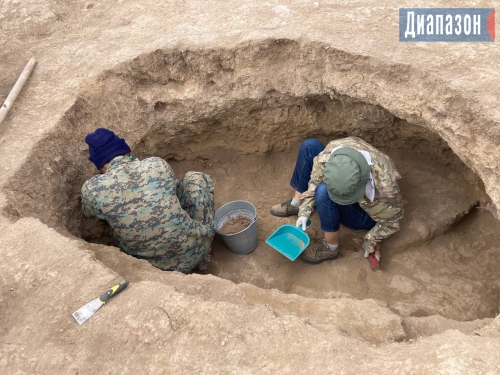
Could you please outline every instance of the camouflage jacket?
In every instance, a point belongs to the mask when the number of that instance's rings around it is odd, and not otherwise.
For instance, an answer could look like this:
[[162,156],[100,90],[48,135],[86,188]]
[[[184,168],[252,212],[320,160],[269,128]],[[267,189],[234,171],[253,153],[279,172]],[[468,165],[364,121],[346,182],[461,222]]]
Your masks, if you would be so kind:
[[117,246],[127,253],[146,260],[158,267],[167,270],[176,270],[187,273],[204,259],[206,250],[201,243],[210,242],[214,234],[213,222],[207,225],[192,219],[180,205],[181,184],[168,164],[163,159],[154,157],[140,161],[121,156],[112,160],[106,172],[95,176],[86,181],[82,188],[82,208],[85,215],[107,221],[112,230]]
[[375,196],[372,203],[365,195],[358,202],[361,208],[377,223],[365,236],[365,240],[363,244],[363,249],[373,252],[381,240],[388,237],[400,229],[400,222],[404,214],[401,195],[397,180],[401,178],[391,159],[386,155],[358,137],[350,137],[330,142],[322,152],[314,159],[312,172],[307,191],[302,194],[299,215],[308,217],[313,213],[315,202],[315,190],[318,185],[323,182],[324,169],[331,155],[332,150],[338,147],[350,147],[360,151],[367,151],[371,156],[373,165],[370,166],[375,188]]

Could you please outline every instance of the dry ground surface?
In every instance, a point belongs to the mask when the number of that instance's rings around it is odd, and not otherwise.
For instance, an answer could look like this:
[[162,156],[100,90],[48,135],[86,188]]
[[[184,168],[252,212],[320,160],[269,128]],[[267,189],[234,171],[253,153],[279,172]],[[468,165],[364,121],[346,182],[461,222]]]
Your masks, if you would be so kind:
[[[500,110],[497,106],[500,50],[494,44],[402,44],[397,41],[398,7],[416,5],[388,0],[375,4],[365,1],[280,1],[256,2],[113,0],[105,2],[54,0],[2,0],[0,6],[0,102],[4,99],[31,55],[38,59],[37,67],[0,130],[0,224],[0,373],[5,374],[122,374],[135,373],[270,374],[299,373],[332,374],[495,374],[500,373],[500,274],[499,223],[494,217],[500,204],[499,174]],[[209,274],[184,275],[174,272],[162,272],[103,243],[110,242],[105,229],[82,218],[77,202],[79,187],[94,172],[88,161],[83,136],[98,126],[108,126],[127,138],[138,157],[159,156],[169,160],[179,177],[188,170],[201,170],[216,177],[216,207],[234,199],[246,199],[257,206],[259,243],[255,251],[245,256],[233,254],[216,237]],[[359,248],[361,236],[341,228],[341,258],[315,266],[289,261],[263,242],[278,226],[295,220],[271,217],[268,206],[290,198],[288,183],[299,142],[312,135],[325,141],[349,134],[362,136],[393,157],[400,172],[406,215],[402,231],[383,243],[382,273],[372,273]],[[131,278],[129,287],[80,327],[70,314],[105,290],[121,277]],[[492,7],[491,1],[462,2],[464,7]],[[320,239],[316,214],[309,232],[312,240]],[[458,6],[447,1],[420,6]]]

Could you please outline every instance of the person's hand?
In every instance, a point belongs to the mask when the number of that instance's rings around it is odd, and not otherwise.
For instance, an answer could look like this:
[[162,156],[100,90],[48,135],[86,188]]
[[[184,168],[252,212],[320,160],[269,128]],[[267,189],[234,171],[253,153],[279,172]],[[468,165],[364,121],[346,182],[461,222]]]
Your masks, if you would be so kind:
[[[375,250],[375,258],[380,262],[381,257],[380,250]],[[370,254],[368,250],[365,250],[364,257],[367,258],[368,258],[369,254]]]
[[300,216],[297,221],[296,223],[296,227],[302,227],[302,230],[305,231],[307,227],[307,225],[308,217],[304,216]]

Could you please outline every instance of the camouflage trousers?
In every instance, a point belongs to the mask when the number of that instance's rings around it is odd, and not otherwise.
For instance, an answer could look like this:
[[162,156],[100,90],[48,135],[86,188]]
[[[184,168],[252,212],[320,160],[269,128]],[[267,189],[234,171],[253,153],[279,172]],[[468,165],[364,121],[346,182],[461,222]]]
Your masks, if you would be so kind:
[[214,193],[214,186],[212,177],[200,172],[187,172],[180,183],[178,194],[180,206],[192,220],[192,223],[184,222],[179,222],[177,227],[189,228],[194,226],[203,228],[202,233],[194,232],[191,235],[183,233],[181,242],[176,236],[166,239],[167,248],[166,253],[146,258],[153,265],[163,270],[176,271],[187,273],[194,270],[205,270],[210,260],[211,245],[215,232],[214,216],[215,212]]
[[200,172],[187,172],[181,181],[181,191],[180,200],[181,206],[193,220],[200,222],[204,225],[211,226],[213,229],[211,234],[202,239],[198,246],[200,251],[193,255],[196,259],[194,267],[188,270],[184,267],[188,264],[182,264],[178,265],[180,271],[186,273],[194,269],[202,271],[206,269],[210,259],[211,245],[215,232],[214,216],[215,212],[214,191],[214,185],[212,177]]

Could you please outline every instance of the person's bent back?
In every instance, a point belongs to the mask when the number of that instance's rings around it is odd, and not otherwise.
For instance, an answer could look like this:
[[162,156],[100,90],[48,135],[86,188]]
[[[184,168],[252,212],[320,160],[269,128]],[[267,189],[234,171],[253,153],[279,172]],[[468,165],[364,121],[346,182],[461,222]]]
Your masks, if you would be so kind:
[[188,172],[180,182],[164,159],[154,157],[140,161],[129,156],[130,148],[124,146],[118,150],[120,156],[111,156],[111,160],[100,166],[111,155],[109,154],[97,161],[92,160],[92,149],[93,145],[99,148],[106,147],[106,142],[102,145],[98,138],[102,138],[102,133],[108,134],[106,129],[99,129],[85,138],[91,149],[91,159],[103,173],[90,178],[82,187],[82,208],[85,215],[92,216],[107,221],[111,228],[117,245],[124,251],[139,258],[147,260],[155,266],[164,270],[175,270],[187,273],[196,268],[204,268],[210,259],[211,242],[214,235],[213,217],[214,213],[213,184],[210,176],[197,172]]

